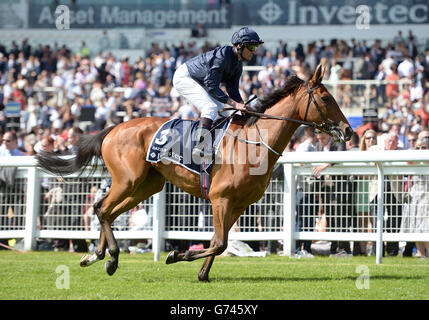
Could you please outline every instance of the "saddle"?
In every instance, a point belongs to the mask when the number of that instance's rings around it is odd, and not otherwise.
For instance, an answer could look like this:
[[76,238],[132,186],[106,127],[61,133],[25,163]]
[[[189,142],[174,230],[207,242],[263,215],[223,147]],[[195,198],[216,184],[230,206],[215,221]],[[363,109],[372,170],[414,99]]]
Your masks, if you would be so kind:
[[[172,119],[163,124],[157,131],[152,139],[146,158],[147,162],[157,163],[161,161],[165,163],[173,162],[201,176],[201,184],[202,196],[209,202],[208,192],[209,194],[209,176],[212,169],[215,157],[207,158],[197,158],[192,157],[192,151],[194,147],[198,142],[196,139],[196,131],[199,126],[199,121],[176,119]],[[232,119],[222,117],[213,124],[211,129],[205,139],[211,146],[214,154],[216,154],[223,138],[231,123]]]

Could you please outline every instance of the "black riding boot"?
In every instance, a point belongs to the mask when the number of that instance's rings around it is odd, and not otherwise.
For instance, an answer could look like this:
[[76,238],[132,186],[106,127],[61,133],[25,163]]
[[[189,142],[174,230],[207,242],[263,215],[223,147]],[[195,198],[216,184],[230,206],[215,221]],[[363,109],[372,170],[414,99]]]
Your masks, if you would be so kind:
[[199,126],[197,130],[197,135],[196,139],[198,142],[195,146],[192,152],[192,157],[195,159],[201,158],[207,156],[212,156],[212,151],[209,145],[208,146],[206,141],[205,144],[203,141],[205,137],[204,135],[210,130],[213,122],[211,119],[207,118],[201,118]]

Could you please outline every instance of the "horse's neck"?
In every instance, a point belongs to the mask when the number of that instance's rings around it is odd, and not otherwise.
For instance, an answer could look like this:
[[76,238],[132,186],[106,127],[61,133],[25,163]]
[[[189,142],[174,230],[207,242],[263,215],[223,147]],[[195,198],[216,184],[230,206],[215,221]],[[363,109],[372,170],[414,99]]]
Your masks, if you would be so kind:
[[[290,121],[269,119],[262,119],[258,121],[258,127],[263,130],[265,129],[268,137],[266,141],[271,148],[282,154],[294,133],[299,126],[299,124]],[[265,114],[294,119],[299,119],[298,106],[299,95],[294,96],[289,96],[277,103],[277,104],[266,110]]]

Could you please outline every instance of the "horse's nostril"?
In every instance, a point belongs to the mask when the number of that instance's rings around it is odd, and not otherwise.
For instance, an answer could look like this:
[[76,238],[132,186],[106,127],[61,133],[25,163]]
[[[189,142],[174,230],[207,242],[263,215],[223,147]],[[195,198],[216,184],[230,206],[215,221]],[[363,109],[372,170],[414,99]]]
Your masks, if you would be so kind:
[[347,127],[345,130],[345,136],[346,140],[349,140],[352,136],[354,132],[352,128],[351,127]]

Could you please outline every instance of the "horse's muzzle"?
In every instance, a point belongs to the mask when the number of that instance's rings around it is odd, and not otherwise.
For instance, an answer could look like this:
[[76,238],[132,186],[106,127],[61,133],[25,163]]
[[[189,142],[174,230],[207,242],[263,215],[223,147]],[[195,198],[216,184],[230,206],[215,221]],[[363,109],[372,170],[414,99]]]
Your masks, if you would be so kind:
[[344,135],[344,139],[345,141],[349,141],[353,135],[354,134],[354,130],[349,126],[347,126],[344,131],[345,131]]
[[335,141],[344,142],[349,141],[354,133],[353,129],[347,124],[348,125],[342,125],[342,122],[340,125],[336,125],[329,128],[330,129],[325,131],[332,136]]

